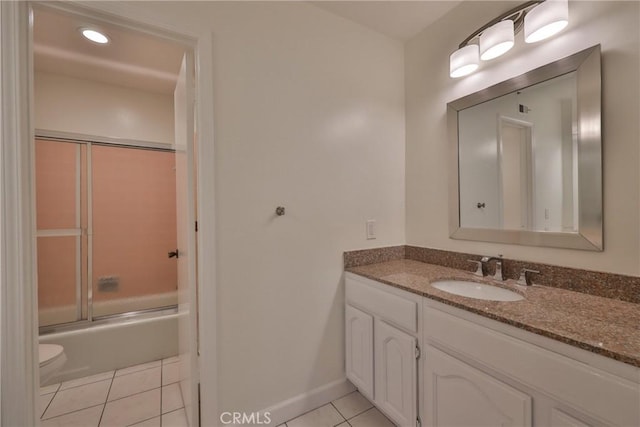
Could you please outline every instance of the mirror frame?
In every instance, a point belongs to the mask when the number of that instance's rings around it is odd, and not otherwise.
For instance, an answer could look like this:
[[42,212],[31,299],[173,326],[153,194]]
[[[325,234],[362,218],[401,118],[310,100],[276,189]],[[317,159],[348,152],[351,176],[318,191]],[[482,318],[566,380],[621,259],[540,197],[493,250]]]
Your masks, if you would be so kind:
[[[601,132],[601,45],[597,45],[451,102],[447,103],[447,116],[449,139],[449,224],[450,238],[454,239],[493,242],[522,245],[567,248],[595,251],[603,251],[602,139]],[[459,111],[576,70],[577,88],[578,165],[578,232],[559,232],[514,230],[462,227],[460,222],[458,129],[458,115]]]

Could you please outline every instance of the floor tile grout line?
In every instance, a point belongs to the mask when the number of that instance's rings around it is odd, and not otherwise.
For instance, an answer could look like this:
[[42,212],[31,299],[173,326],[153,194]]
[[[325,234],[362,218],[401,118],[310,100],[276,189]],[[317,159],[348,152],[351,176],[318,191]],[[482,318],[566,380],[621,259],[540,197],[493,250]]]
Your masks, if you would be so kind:
[[100,404],[91,405],[84,408],[80,408],[76,410],[71,411],[60,414],[53,417],[43,418],[46,412],[52,404],[58,393],[65,392],[65,391],[74,389],[82,386],[86,386],[97,383],[102,382],[111,381],[108,379],[104,379],[102,380],[90,383],[84,384],[80,386],[71,387],[67,389],[61,390],[61,383],[59,388],[47,406],[47,407],[43,413],[40,418],[42,420],[49,419],[79,411],[97,406]]
[[[184,407],[183,407],[181,408],[180,408],[170,411],[165,414],[162,415],[165,415],[170,414],[184,409]],[[186,410],[185,412],[185,418],[186,416]]]
[[41,421],[46,421],[65,416],[82,411],[100,406],[105,404],[95,404],[97,405],[92,405],[87,407],[60,414],[53,417],[45,418],[41,418]]
[[343,423],[341,422],[347,421],[347,419],[338,409],[333,403],[333,401],[330,402],[330,404],[338,413],[343,419],[340,423],[336,424],[337,425]]
[[162,427],[162,419],[164,415],[167,415],[181,410],[185,410],[185,418],[187,418],[187,416],[186,412],[185,407],[181,407],[183,408],[176,409],[172,411],[170,411],[165,414],[161,414],[160,419],[160,427]]
[[44,411],[41,413],[39,419],[41,419],[49,408],[56,396],[60,388],[62,383],[59,383],[58,386],[54,392],[53,391],[54,396],[52,397]]
[[116,369],[114,371],[108,391],[106,395],[104,405],[98,421],[98,423],[96,427],[99,427],[102,421],[103,416],[106,409],[106,404],[107,406],[108,399],[115,376]]
[[161,387],[153,387],[153,388],[145,390],[140,391],[126,396],[120,397],[116,399],[111,400],[107,400],[106,404],[107,403],[110,403],[118,401],[124,399],[134,396],[152,391],[159,389],[161,389]]
[[[42,413],[40,414],[39,419],[43,419],[42,418],[50,406],[54,399],[57,392],[54,392],[53,395],[54,395],[49,402]],[[42,396],[41,394],[40,399]]]
[[[295,417],[288,420],[287,422],[289,422],[301,417],[322,407],[328,405],[326,404],[315,408],[311,409],[310,410],[303,413]],[[341,413],[340,415],[342,416]],[[329,403],[331,403],[330,401]]]
[[[107,397],[107,402],[111,402],[123,399],[124,398],[142,393],[157,389],[162,387],[162,379],[160,379],[160,386],[157,387],[153,387],[149,389],[143,390],[124,396],[116,398],[117,399],[110,400],[109,401]],[[122,376],[120,377],[115,377],[114,380],[118,378],[122,378]],[[175,383],[170,383],[173,384]]]
[[[163,388],[161,387],[155,387],[151,389],[138,392],[109,401],[107,401],[105,405],[111,403],[115,402],[135,396],[145,393],[146,393],[159,389]],[[136,422],[137,423],[145,421],[149,419],[158,417],[158,415],[153,416],[147,419]]]
[[[57,392],[69,390],[80,387],[108,380],[108,378],[104,378],[102,379],[93,381],[77,385],[63,389],[62,388],[62,382]],[[97,375],[101,375],[99,374],[94,374]],[[82,377],[80,378],[84,378],[86,377]],[[73,381],[75,380],[71,380],[69,381]]]
[[134,425],[138,424],[151,420],[155,418],[158,418],[158,416],[155,416],[142,420],[134,422],[136,423],[131,424],[127,424],[127,427],[136,426]]
[[[159,366],[153,366],[130,372],[121,375],[115,375],[114,379],[115,378],[118,378],[127,376],[133,374],[134,374],[148,370],[162,367],[162,365],[157,365]],[[127,368],[122,368],[120,370],[129,369]],[[119,370],[116,370],[116,374],[117,374],[117,373]]]
[[[397,425],[386,416],[388,415],[386,415],[375,406],[373,406],[368,409],[355,416],[346,421],[348,421],[352,420],[358,416],[370,411],[375,410],[383,417],[388,420],[391,424],[391,425],[395,427]],[[349,425],[351,425],[350,422]]]
[[[162,398],[162,387],[178,383],[178,381],[163,385],[162,380],[163,367],[178,362],[176,361],[165,364],[163,364],[163,359],[158,359],[147,363],[151,363],[159,361],[160,365],[147,368],[132,372],[116,377],[118,369],[114,369],[111,378],[107,378],[78,385],[61,390],[63,382],[60,382],[54,391],[46,394],[39,394],[38,397],[53,394],[53,396],[47,406],[39,417],[40,420],[47,420],[56,418],[84,410],[103,405],[103,410],[101,413],[98,425],[102,420],[103,415],[106,408],[106,404],[160,388],[160,395]],[[66,412],[52,417],[44,418],[44,416],[56,397],[58,393],[73,389],[98,383],[105,381],[110,381],[109,388],[106,395],[105,402]],[[160,386],[138,392],[109,401],[108,398],[115,378],[120,378],[132,374],[155,368],[161,368],[161,373]],[[160,403],[160,419],[162,414],[162,400]],[[182,407],[170,412],[174,412],[184,408],[184,405]],[[105,374],[103,373],[93,374],[96,375]],[[128,368],[120,368],[124,370]]]
[[[122,377],[147,370],[157,368],[162,368],[163,364],[162,363],[162,359],[158,359],[147,363],[151,363],[160,361],[160,365],[156,366],[153,366],[124,374],[122,375],[116,375],[118,371],[130,368],[128,367],[113,370],[114,374],[113,373],[112,379]],[[68,390],[86,385],[93,384],[98,382],[105,381],[109,378],[104,378],[106,379],[97,380],[86,383],[73,386],[67,388],[63,390],[62,387],[63,382],[59,383],[56,391],[53,391],[56,393],[60,391]],[[106,371],[106,372],[94,374],[92,375],[100,375],[110,371]],[[176,363],[172,362],[168,364]],[[80,378],[85,378],[84,376]],[[73,380],[69,380],[68,382]]]
[[375,407],[372,404],[371,406],[364,410],[354,415],[347,419],[347,421],[351,420],[356,417],[363,414],[368,411]]

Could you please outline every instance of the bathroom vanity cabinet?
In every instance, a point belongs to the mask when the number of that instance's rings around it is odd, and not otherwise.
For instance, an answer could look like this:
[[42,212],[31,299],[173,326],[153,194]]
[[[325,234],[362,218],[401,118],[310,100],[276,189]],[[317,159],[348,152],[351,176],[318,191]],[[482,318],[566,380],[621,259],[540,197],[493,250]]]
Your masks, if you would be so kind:
[[363,395],[369,399],[395,423],[401,426],[416,426],[417,415],[419,338],[421,334],[422,297],[364,278],[348,274],[346,281],[346,375]]
[[[426,350],[424,359],[425,407],[426,425],[439,426],[464,425],[544,426],[592,426],[607,425],[630,426],[640,425],[640,398],[638,369],[586,351],[425,298],[424,303],[424,337]],[[463,417],[462,411],[472,413],[476,423]]]
[[556,427],[609,426],[640,426],[640,369],[594,353],[391,286],[347,272],[346,277],[346,349],[347,377],[383,412],[398,426],[517,426]]

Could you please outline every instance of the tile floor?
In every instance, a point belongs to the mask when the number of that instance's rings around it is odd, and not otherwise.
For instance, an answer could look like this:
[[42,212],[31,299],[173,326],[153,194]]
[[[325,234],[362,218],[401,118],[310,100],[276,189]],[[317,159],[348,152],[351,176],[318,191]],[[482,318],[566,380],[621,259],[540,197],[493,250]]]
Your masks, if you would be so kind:
[[277,427],[350,427],[394,427],[394,424],[389,420],[366,399],[357,391],[353,392],[335,400],[328,404],[306,413],[283,424]]
[[[42,427],[58,426],[71,427],[186,427],[187,425],[182,397],[178,382],[178,358],[174,357],[94,375],[40,388],[40,410]],[[394,427],[392,423],[367,400],[357,390],[342,397],[280,425],[279,427]]]
[[122,427],[126,426],[149,427],[182,427],[187,425],[182,397],[178,382],[178,370],[179,366],[177,356],[126,368],[85,377],[40,388],[40,403],[41,425],[45,427],[53,426],[78,427]]

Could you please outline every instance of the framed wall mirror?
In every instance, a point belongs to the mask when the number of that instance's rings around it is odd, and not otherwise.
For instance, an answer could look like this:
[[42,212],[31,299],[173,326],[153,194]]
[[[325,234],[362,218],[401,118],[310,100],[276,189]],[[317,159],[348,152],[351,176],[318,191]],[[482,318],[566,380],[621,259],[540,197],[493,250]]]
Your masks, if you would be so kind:
[[449,103],[447,114],[450,143],[450,194],[449,211],[450,237],[456,239],[603,251],[601,103],[601,53],[598,45]]

